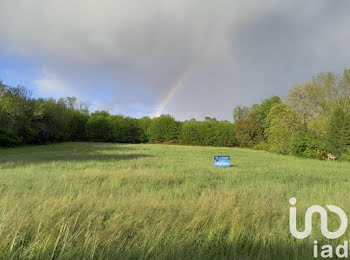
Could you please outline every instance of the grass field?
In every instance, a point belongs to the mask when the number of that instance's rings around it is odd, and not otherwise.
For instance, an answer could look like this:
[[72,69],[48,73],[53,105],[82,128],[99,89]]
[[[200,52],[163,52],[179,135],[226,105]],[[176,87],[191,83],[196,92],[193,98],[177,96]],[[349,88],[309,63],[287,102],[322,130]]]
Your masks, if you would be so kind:
[[[311,236],[303,240],[294,239],[289,232],[289,198],[293,196],[297,198],[299,230],[303,229],[305,209],[315,204],[323,205],[332,204],[343,208],[348,214],[350,210],[350,163],[345,163],[304,159],[242,149],[164,145],[128,145],[97,143],[64,143],[60,144],[0,150],[0,255],[2,259],[18,258],[31,259],[169,259],[312,259],[312,246],[314,240],[335,245],[350,239],[349,231],[340,240],[330,241],[322,239],[317,216]],[[228,168],[213,168],[213,155],[230,155],[233,167]],[[329,216],[331,229],[337,230],[337,218]]]

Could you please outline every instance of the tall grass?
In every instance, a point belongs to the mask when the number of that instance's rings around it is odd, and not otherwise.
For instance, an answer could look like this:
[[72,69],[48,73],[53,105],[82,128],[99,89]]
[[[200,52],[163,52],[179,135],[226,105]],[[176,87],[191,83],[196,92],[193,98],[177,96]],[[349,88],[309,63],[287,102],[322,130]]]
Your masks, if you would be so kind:
[[[289,213],[289,198],[293,196],[297,198],[299,229],[303,229],[303,219],[306,208],[315,204],[334,204],[350,212],[350,199],[347,195],[350,188],[350,163],[343,163],[303,159],[243,149],[156,145],[127,145],[96,143],[66,143],[60,144],[0,150],[0,257],[6,259],[205,259],[312,259],[313,240],[335,245],[350,237],[348,231],[340,240],[328,241],[322,238],[316,217],[312,236],[303,240],[296,240],[290,234],[288,225]],[[231,155],[233,168],[213,168],[213,155]],[[329,221],[333,230],[337,229],[337,218],[330,215]]]

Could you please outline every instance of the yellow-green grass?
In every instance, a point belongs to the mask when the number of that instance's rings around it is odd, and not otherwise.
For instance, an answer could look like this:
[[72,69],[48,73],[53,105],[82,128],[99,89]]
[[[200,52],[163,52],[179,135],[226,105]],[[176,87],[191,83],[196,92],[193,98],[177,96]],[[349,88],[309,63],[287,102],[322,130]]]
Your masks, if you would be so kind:
[[[303,229],[305,209],[316,203],[323,206],[330,204],[337,205],[350,214],[350,163],[345,163],[303,159],[244,149],[182,146],[170,145],[129,145],[98,143],[64,143],[59,144],[8,149],[0,149],[0,258],[8,259],[158,259],[312,259],[312,246],[315,239],[322,243],[336,245],[350,238],[349,230],[341,239],[329,241],[322,237],[319,226],[319,217],[315,215],[312,235],[304,240],[298,240],[292,237],[289,231],[289,198],[297,197],[299,230]],[[231,155],[231,168],[213,168],[213,155]],[[330,230],[336,230],[339,224],[336,216],[329,215]]]

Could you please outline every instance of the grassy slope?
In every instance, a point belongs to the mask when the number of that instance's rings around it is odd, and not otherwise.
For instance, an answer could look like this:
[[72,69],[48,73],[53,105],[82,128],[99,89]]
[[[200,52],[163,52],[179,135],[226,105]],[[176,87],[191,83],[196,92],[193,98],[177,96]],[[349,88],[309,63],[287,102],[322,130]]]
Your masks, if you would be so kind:
[[[99,259],[118,258],[171,258],[284,259],[306,259],[312,256],[312,244],[314,239],[322,240],[316,223],[310,237],[302,241],[294,240],[289,232],[288,221],[289,215],[289,198],[295,195],[302,225],[306,208],[314,204],[334,204],[350,212],[350,199],[347,195],[350,188],[350,163],[344,163],[301,159],[258,151],[239,149],[158,145],[125,145],[98,143],[67,143],[52,145],[0,150],[0,257],[5,258],[13,257],[46,259],[51,258],[73,259],[94,257]],[[213,155],[231,155],[233,168],[213,168]],[[340,241],[324,241],[335,244],[350,238],[348,231]],[[335,230],[337,225],[336,218],[329,218]]]

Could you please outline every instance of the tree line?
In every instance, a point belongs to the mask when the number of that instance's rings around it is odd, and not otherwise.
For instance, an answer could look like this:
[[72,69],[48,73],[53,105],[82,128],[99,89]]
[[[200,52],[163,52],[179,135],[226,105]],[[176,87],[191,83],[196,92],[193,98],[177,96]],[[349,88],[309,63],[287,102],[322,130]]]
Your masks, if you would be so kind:
[[326,153],[330,153],[341,159],[346,160],[350,159],[349,147],[350,143],[350,69],[345,69],[343,73],[334,73],[330,72],[317,74],[309,82],[294,84],[282,100],[278,97],[273,97],[265,100],[260,104],[254,105],[250,107],[239,106],[234,109],[235,129],[237,141],[240,146],[266,150],[274,152],[312,158],[320,158]]
[[0,146],[9,147],[26,144],[43,144],[55,142],[76,141],[85,141],[131,143],[176,143],[215,146],[235,146],[236,142],[232,123],[218,121],[210,118],[203,122],[191,121],[179,122],[169,115],[162,115],[157,118],[144,117],[139,119],[117,115],[112,115],[106,111],[97,111],[90,113],[87,104],[80,102],[74,97],[61,98],[57,100],[52,98],[33,98],[30,91],[24,87],[14,87],[6,85],[0,82]]
[[350,70],[346,69],[343,73],[321,73],[314,76],[311,81],[293,85],[284,98],[273,96],[249,107],[243,106],[234,107],[233,114],[234,122],[216,120],[215,118],[207,117],[201,122],[194,119],[182,122],[177,121],[170,115],[162,115],[156,118],[143,117],[139,119],[117,115],[112,115],[106,111],[89,112],[87,103],[80,102],[74,97],[56,99],[50,98],[33,98],[29,90],[24,87],[14,87],[6,85],[0,82],[0,146],[9,147],[26,144],[44,144],[53,142],[76,141],[85,141],[131,143],[174,143],[191,145],[218,146],[230,147],[237,146],[270,151],[285,154],[290,154],[303,157],[320,158],[323,153],[331,153],[343,160],[350,160],[350,154],[348,150],[350,143]]

